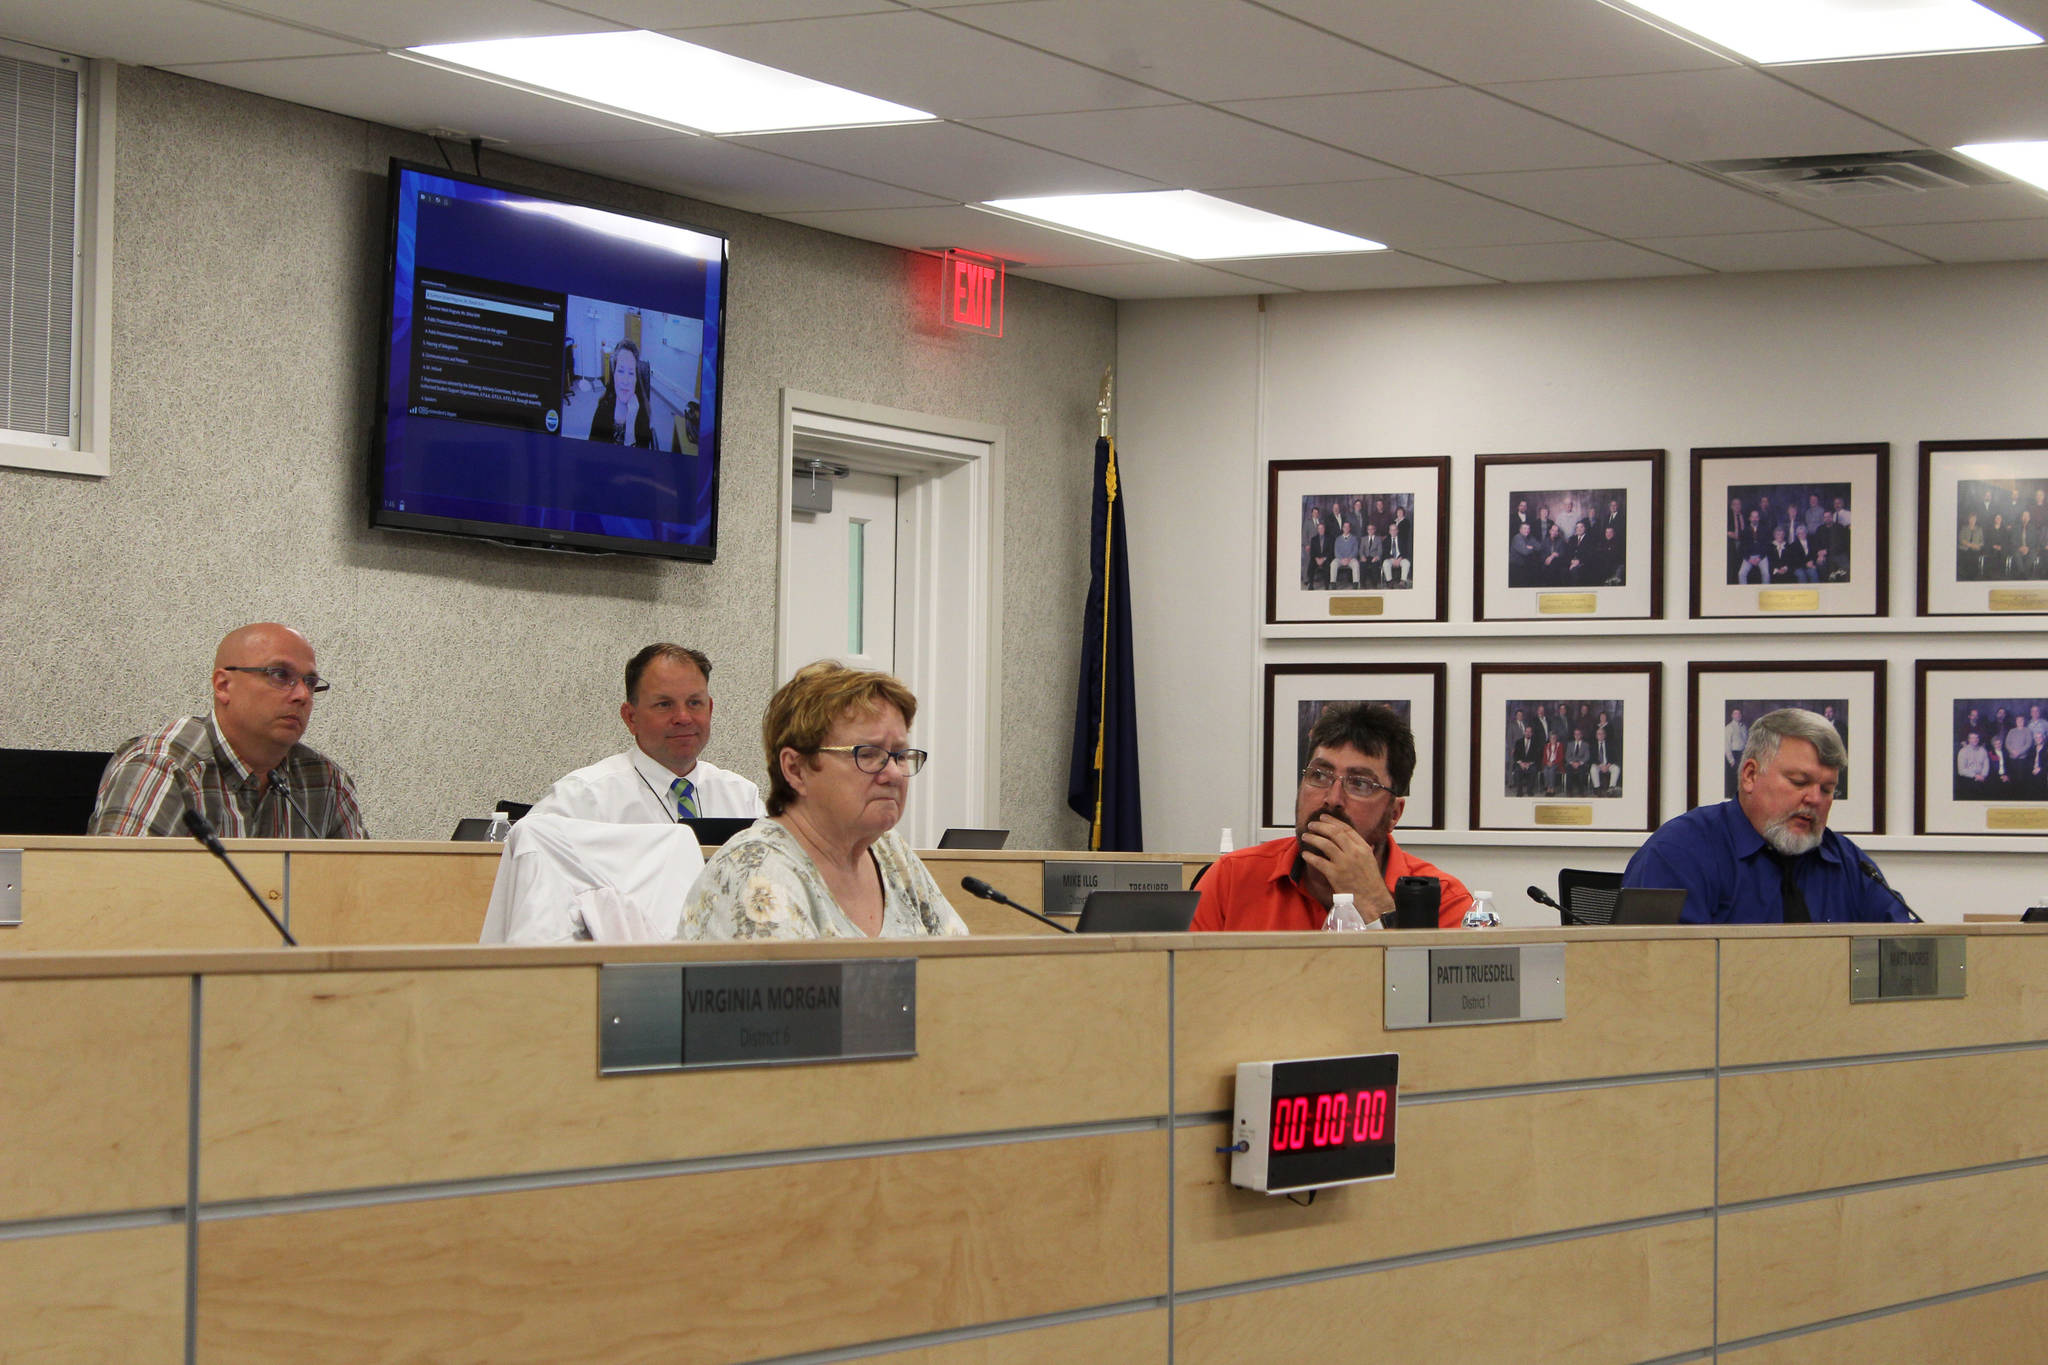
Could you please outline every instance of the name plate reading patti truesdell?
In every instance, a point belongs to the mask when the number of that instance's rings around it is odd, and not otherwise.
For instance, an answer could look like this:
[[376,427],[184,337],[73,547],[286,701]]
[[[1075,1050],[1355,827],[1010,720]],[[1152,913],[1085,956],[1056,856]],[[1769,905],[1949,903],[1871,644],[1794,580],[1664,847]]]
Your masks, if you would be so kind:
[[2000,831],[2037,830],[2048,829],[2048,807],[1992,807],[1986,810],[1986,830]]
[[1533,821],[1538,826],[1591,826],[1593,819],[1593,808],[1589,805],[1560,805],[1539,803],[1533,807]]
[[1388,948],[1385,953],[1385,1027],[1390,1029],[1563,1019],[1565,1007],[1565,946],[1561,943],[1476,948]]
[[1853,1003],[1965,998],[1966,939],[1959,935],[1927,935],[1908,937],[1861,937],[1850,940],[1850,998]]
[[1181,864],[1168,862],[1049,861],[1044,864],[1041,911],[1048,915],[1079,915],[1089,894],[1095,891],[1177,891],[1183,889]]
[[1993,589],[1988,593],[1987,608],[1990,612],[2048,612],[2048,591],[2037,589]]
[[1537,599],[1539,615],[1566,614],[1590,614],[1597,611],[1598,602],[1597,595],[1593,593],[1541,593]]
[[859,1060],[916,1056],[916,959],[876,959],[837,962],[650,964],[604,966],[600,972],[599,1072],[605,1075],[686,1069]]
[[1821,599],[1816,588],[1801,589],[1769,589],[1760,591],[1758,595],[1758,610],[1765,613],[1818,611]]
[[1329,615],[1341,617],[1380,616],[1385,613],[1385,598],[1378,596],[1341,596],[1328,599]]

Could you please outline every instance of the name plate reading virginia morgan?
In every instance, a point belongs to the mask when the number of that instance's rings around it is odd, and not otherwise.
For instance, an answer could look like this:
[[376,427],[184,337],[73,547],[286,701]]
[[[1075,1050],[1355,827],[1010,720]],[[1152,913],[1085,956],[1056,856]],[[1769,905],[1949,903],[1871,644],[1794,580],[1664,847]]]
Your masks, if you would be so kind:
[[1345,596],[1329,598],[1328,609],[1331,616],[1383,616],[1385,609],[1385,598],[1378,596]]
[[2039,612],[2048,611],[2048,591],[2033,589],[1992,589],[1988,595],[1988,610],[1992,612]]
[[1820,603],[1818,589],[1802,589],[1762,590],[1758,596],[1758,609],[1762,612],[1809,612],[1818,610]]
[[1537,804],[1533,810],[1534,823],[1539,826],[1591,826],[1593,818],[1593,811],[1591,805],[1553,805]]
[[1597,611],[1597,595],[1593,593],[1542,593],[1537,597],[1539,615],[1560,614],[1590,614]]
[[1986,812],[1986,829],[1995,831],[2036,830],[2048,829],[2048,807],[1991,807]]
[[1385,1028],[1392,1029],[1518,1021],[1558,1020],[1564,1018],[1564,944],[1536,944],[1485,948],[1390,948],[1386,950]]
[[1850,941],[1851,964],[1850,995],[1852,1003],[1964,998],[1966,994],[1965,969],[1965,937],[1958,935],[1924,935],[1909,937],[1859,937]]
[[599,1073],[608,1075],[647,1071],[858,1060],[916,1056],[916,959],[865,959],[837,962],[658,964],[606,966],[600,972]]

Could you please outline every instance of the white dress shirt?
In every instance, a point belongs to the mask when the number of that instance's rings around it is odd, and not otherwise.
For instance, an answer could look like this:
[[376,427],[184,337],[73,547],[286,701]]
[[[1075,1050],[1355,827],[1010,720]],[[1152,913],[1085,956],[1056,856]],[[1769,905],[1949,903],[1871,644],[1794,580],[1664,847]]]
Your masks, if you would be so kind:
[[[624,753],[612,756],[558,779],[531,812],[611,823],[672,823],[678,815],[668,792],[676,775],[635,746]],[[700,759],[687,776],[693,787],[699,816],[759,819],[767,814],[758,788],[752,781]]]
[[660,942],[675,938],[686,897],[705,865],[701,847],[690,829],[647,823],[592,822],[534,812],[514,824],[505,843],[480,943],[540,945],[588,941],[603,943]]

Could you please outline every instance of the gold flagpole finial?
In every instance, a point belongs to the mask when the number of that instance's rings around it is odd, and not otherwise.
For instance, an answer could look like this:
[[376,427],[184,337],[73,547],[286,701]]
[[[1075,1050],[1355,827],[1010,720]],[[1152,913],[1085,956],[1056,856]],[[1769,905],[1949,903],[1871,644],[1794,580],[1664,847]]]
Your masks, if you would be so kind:
[[1113,380],[1113,365],[1105,367],[1102,378],[1097,409],[1100,424],[1099,435],[1104,438],[1109,437],[1112,408]]

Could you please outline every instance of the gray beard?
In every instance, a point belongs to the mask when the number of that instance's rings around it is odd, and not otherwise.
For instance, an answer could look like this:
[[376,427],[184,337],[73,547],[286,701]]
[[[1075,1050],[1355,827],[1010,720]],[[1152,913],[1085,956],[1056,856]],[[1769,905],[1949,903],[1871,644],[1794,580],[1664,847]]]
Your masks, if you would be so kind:
[[1821,844],[1824,831],[1818,830],[1809,835],[1796,835],[1788,829],[1792,817],[1788,816],[1766,827],[1762,832],[1762,837],[1774,850],[1787,857],[1797,857],[1813,850]]

